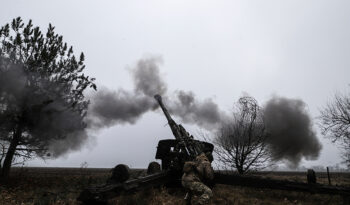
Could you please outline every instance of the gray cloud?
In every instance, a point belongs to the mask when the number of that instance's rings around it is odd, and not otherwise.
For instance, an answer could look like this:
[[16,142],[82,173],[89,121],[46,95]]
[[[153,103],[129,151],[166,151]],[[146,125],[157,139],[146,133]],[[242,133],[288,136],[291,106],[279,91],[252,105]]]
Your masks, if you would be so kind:
[[[22,136],[26,146],[43,149],[48,148],[47,152],[37,151],[37,154],[42,156],[48,152],[52,157],[57,157],[64,153],[75,150],[79,150],[88,140],[85,130],[86,125],[83,122],[83,116],[79,110],[72,108],[64,97],[64,95],[58,94],[60,90],[66,89],[61,85],[48,79],[36,77],[39,74],[28,71],[23,65],[10,63],[5,58],[0,58],[0,100],[9,100],[5,102],[8,106],[2,108],[5,113],[17,112],[15,110],[21,110],[21,117],[25,127],[25,132]],[[61,142],[70,141],[63,146],[56,146],[57,142]],[[33,83],[33,79],[35,79],[35,85],[39,87],[36,89],[29,85]],[[4,127],[6,123],[12,122],[0,122]]]
[[106,88],[103,88],[94,95],[91,106],[89,110],[88,119],[88,126],[92,128],[99,128],[108,127],[112,126],[116,124],[121,124],[128,123],[133,124],[146,112],[150,110],[155,107],[155,103],[152,98],[144,95],[139,95],[135,93],[126,91],[121,89],[117,91],[112,91]]
[[138,61],[137,66],[133,69],[131,69],[132,76],[134,81],[135,91],[139,94],[143,94],[147,96],[152,97],[157,93],[161,95],[165,94],[167,90],[167,86],[164,81],[161,77],[159,68],[159,64],[163,63],[162,62],[162,60],[159,56],[159,58],[152,58],[142,59]]
[[146,59],[142,59],[138,61],[136,66],[130,70],[132,76],[134,87],[134,91],[127,91],[123,89],[119,89],[118,91],[112,91],[105,87],[100,88],[98,92],[92,96],[92,102],[88,114],[87,122],[89,127],[96,128],[110,127],[116,124],[123,124],[128,123],[133,124],[146,112],[156,108],[156,103],[153,98],[156,93],[164,94],[168,88],[160,76],[159,65],[161,62],[161,58],[148,58]]
[[81,149],[95,139],[90,133],[88,134],[86,129],[82,130],[80,130],[69,133],[64,139],[56,140],[51,140],[48,147],[49,151],[51,157],[56,158],[66,154],[72,151],[80,150]]
[[175,93],[176,97],[173,101],[169,102],[170,107],[169,108],[170,112],[175,115],[181,118],[183,122],[197,125],[203,128],[208,129],[212,129],[217,127],[222,121],[225,115],[219,108],[217,104],[213,100],[209,98],[202,101],[196,99],[195,94],[191,91],[184,91],[180,90]]
[[280,97],[274,97],[268,101],[264,107],[264,113],[267,129],[270,135],[269,142],[273,156],[275,160],[286,160],[290,167],[297,167],[302,158],[304,157],[309,160],[314,160],[318,158],[320,151],[322,147],[312,127],[312,121],[306,109],[306,105],[303,101],[296,99],[291,99]]
[[179,117],[183,122],[197,125],[206,129],[211,129],[216,126],[221,120],[223,114],[219,109],[218,105],[209,98],[201,101],[196,98],[193,92],[177,91],[170,96],[176,95],[174,98],[170,98],[167,92],[167,85],[161,75],[159,66],[162,62],[161,58],[148,58],[139,60],[134,68],[130,69],[134,86],[134,91],[128,91],[121,89],[117,91],[112,91],[104,87],[97,92],[92,98],[92,102],[90,108],[88,118],[88,123],[89,127],[96,128],[109,127],[118,124],[128,123],[133,124],[146,112],[154,110],[157,106],[156,102],[152,96],[158,94],[162,95],[168,108],[172,115]]
[[[89,131],[93,131],[118,124],[133,124],[145,113],[153,110],[158,106],[153,98],[155,94],[163,95],[165,103],[172,115],[179,117],[182,122],[193,124],[205,129],[211,130],[216,128],[228,118],[225,113],[221,111],[216,103],[211,99],[198,100],[192,91],[179,90],[169,95],[165,81],[160,74],[160,58],[140,59],[130,71],[132,76],[134,88],[131,92],[121,89],[114,91],[104,87],[100,87],[98,92],[93,95],[86,120]],[[311,159],[317,159],[321,146],[312,128],[312,122],[305,108],[305,103],[299,100],[275,97],[266,103],[263,110],[268,130],[271,136],[269,142],[273,156],[275,160],[285,160],[292,166],[297,166],[302,158]],[[31,129],[31,133],[40,139],[49,136],[53,136],[62,129],[67,137],[60,139],[53,139],[47,142],[52,156],[57,157],[72,150],[78,150],[91,139],[84,125],[80,124],[82,116],[65,108],[64,101],[58,99],[44,108],[44,112],[40,112],[40,116],[33,111],[30,120],[36,123]],[[25,88],[26,75],[20,67],[15,67],[0,76],[0,90],[12,93],[18,96],[24,96],[28,94]],[[39,104],[49,99],[40,97],[31,98],[30,104]],[[47,84],[43,81],[42,85]]]

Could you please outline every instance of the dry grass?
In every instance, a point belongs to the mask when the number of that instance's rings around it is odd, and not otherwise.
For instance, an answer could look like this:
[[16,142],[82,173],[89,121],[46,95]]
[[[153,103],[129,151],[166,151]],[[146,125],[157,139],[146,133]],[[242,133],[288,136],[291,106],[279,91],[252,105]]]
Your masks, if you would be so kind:
[[[313,194],[296,192],[292,192],[273,190],[248,188],[244,187],[236,187],[224,185],[217,185],[213,190],[214,196],[212,200],[212,204],[223,205],[282,205],[280,204],[289,205],[301,204],[306,205],[313,205],[348,204],[341,196],[334,196]],[[183,198],[185,194],[182,190],[178,189],[177,190],[161,188],[162,189],[153,189],[146,191],[136,193],[133,195],[121,196],[110,201],[111,204],[143,205],[149,204],[150,205],[170,205],[174,204],[179,205],[185,205]]]
[[[253,175],[274,179],[291,181],[307,183],[307,179],[306,174],[305,172],[259,172],[257,173],[253,173]],[[350,173],[342,172],[332,172],[330,173],[331,183],[332,185],[341,186],[350,186]],[[317,183],[327,185],[329,184],[328,179],[327,173],[325,172],[317,172],[316,175],[317,179]]]
[[[10,180],[6,185],[0,184],[0,205],[15,204],[42,205],[51,204],[55,205],[62,204],[70,204],[74,205],[80,203],[75,200],[83,189],[94,184],[103,184],[110,175],[109,169],[78,169],[50,168],[29,168],[25,169],[15,169]],[[342,197],[338,196],[322,195],[298,192],[262,189],[222,185],[216,185],[213,191],[214,195],[213,204],[224,205],[250,205],[255,204],[259,205],[296,204],[347,204]],[[150,189],[127,195],[123,195],[110,200],[110,204],[134,205],[167,205],[176,204],[185,205],[183,198],[186,193],[180,188],[158,188]],[[270,173],[267,176],[265,172],[264,177],[277,178],[287,178],[293,181],[305,180],[302,175],[294,174],[285,175]],[[342,179],[340,177],[336,179],[342,182],[348,180],[347,176]]]
[[109,176],[109,171],[106,169],[102,170],[96,169],[88,169],[46,168],[26,168],[24,169],[14,169],[10,178],[6,184],[0,186],[0,204],[24,204],[28,205],[65,204],[78,204],[75,200],[82,190],[87,187],[94,184],[103,184]]

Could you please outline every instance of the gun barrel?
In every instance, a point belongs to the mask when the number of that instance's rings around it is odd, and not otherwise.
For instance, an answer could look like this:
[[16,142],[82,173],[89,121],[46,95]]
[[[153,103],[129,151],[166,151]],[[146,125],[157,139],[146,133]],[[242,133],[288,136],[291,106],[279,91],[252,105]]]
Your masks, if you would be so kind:
[[175,138],[176,139],[182,141],[183,141],[183,137],[180,130],[179,126],[171,117],[168,111],[162,101],[162,100],[161,96],[157,94],[153,97],[156,99],[160,106],[163,112],[167,119],[168,123]]
[[169,124],[171,124],[171,125],[175,123],[173,119],[171,117],[168,111],[165,107],[162,101],[162,97],[158,94],[154,96],[154,97],[160,106],[165,115],[167,119]]

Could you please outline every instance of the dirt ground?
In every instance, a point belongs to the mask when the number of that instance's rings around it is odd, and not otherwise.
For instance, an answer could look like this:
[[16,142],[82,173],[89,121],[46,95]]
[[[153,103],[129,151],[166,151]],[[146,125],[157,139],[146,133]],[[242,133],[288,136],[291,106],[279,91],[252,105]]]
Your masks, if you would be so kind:
[[[68,204],[80,204],[76,199],[81,191],[88,186],[99,184],[103,184],[111,174],[109,169],[75,168],[14,168],[10,179],[7,183],[1,182],[0,187],[0,205],[15,204],[25,205]],[[235,186],[221,185],[214,186],[212,204],[225,205],[250,205],[255,204],[259,205],[296,204],[348,204],[342,196],[322,195],[299,192],[264,189],[259,189]],[[133,205],[158,205],[185,204],[183,199],[186,193],[180,188],[168,188],[162,187],[142,191],[129,195],[123,195],[110,200],[110,204]],[[263,172],[254,174],[265,177],[303,182],[306,180],[304,173],[288,172]],[[338,173],[333,173],[332,184],[337,184],[350,186],[350,174]],[[323,174],[319,174],[319,183],[328,183],[328,179],[322,179]],[[141,170],[136,170],[134,174],[140,174]]]

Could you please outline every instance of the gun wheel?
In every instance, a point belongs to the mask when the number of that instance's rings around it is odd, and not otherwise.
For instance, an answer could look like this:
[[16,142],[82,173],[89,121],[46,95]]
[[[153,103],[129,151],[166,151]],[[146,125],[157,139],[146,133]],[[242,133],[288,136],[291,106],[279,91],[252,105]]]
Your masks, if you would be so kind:
[[112,174],[112,175],[109,181],[116,182],[116,183],[120,182],[124,182],[130,178],[130,170],[128,166],[124,164],[119,164],[116,166],[111,170]]
[[157,173],[161,171],[161,167],[159,163],[157,162],[150,162],[147,169],[147,173],[148,175]]

